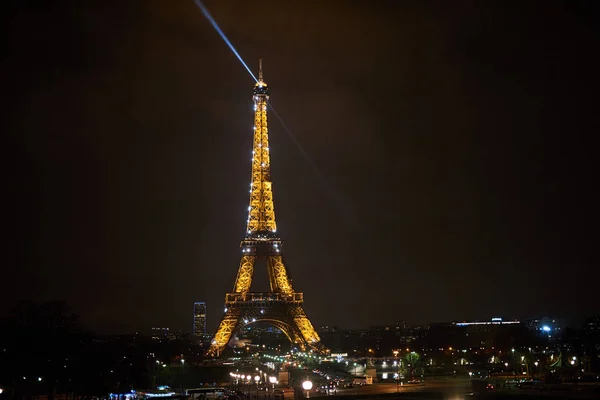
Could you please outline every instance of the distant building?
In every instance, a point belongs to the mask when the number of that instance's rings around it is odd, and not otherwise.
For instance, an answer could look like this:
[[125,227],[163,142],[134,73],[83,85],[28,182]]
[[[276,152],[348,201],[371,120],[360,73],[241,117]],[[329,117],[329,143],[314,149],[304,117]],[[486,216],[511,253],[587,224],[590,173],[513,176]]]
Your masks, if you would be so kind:
[[331,326],[325,325],[327,326],[321,326],[320,330],[319,328],[319,333],[325,333],[323,332],[330,333],[335,333],[339,331],[339,328],[335,326]]
[[598,335],[600,332],[600,316],[595,316],[597,317],[590,318],[585,321],[583,327],[584,331],[588,334],[594,335]]
[[517,320],[510,320],[506,321],[501,318],[497,317],[495,317],[488,321],[479,321],[465,322],[467,321],[453,323],[454,325],[459,326],[467,326],[488,325],[501,325],[520,324],[521,322]]
[[505,320],[497,317],[487,321],[465,321],[449,323],[431,324],[427,334],[427,342],[431,348],[456,348],[461,349],[478,348],[482,347],[489,348],[495,347],[502,348],[506,348],[525,343],[527,339],[527,329],[524,324],[517,320]]
[[179,332],[170,330],[170,328],[166,327],[154,327],[153,326],[151,335],[153,340],[173,340],[177,338],[178,334],[178,333]]
[[596,316],[588,319],[584,322],[582,331],[584,340],[593,347],[600,351],[600,316]]
[[206,334],[206,302],[195,302],[194,305],[193,330],[193,336],[199,338],[203,338]]
[[330,349],[334,352],[340,351],[342,347],[342,337],[344,336],[345,332],[334,326],[322,326],[318,331],[318,333],[321,338],[322,343],[326,345]]
[[405,330],[409,328],[409,327],[405,320],[400,320],[402,321],[398,321],[395,325],[396,330],[399,331]]
[[535,332],[539,336],[550,337],[556,337],[560,335],[565,328],[566,324],[562,319],[553,318],[549,317],[534,317],[532,318],[528,318],[523,321],[526,327],[531,331]]

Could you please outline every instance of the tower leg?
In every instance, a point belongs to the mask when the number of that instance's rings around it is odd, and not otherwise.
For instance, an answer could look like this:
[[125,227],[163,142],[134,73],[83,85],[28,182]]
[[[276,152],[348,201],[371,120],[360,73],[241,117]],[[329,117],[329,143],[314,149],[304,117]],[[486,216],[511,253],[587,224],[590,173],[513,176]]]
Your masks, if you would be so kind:
[[251,255],[244,255],[241,259],[239,268],[238,273],[234,287],[234,293],[246,293],[250,290],[252,279],[254,266],[256,257]]
[[207,354],[214,356],[220,356],[231,339],[232,335],[235,330],[240,318],[240,310],[233,309],[229,309],[223,317],[208,351]]
[[288,276],[286,268],[281,255],[272,255],[268,257],[267,264],[269,275],[271,287],[271,291],[284,293],[289,294],[293,293],[293,290],[291,282]]
[[320,338],[306,314],[302,306],[296,306],[292,307],[291,311],[294,323],[297,330],[301,333],[302,337],[307,345],[309,347],[315,351],[322,352],[322,345],[320,342]]

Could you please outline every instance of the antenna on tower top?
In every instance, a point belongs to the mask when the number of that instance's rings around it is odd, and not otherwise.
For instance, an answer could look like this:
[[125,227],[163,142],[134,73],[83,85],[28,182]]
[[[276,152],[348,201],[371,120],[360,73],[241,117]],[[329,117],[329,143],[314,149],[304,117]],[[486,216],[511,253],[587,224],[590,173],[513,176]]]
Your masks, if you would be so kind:
[[259,60],[259,76],[258,80],[261,81],[263,81],[262,63],[262,58],[260,59]]

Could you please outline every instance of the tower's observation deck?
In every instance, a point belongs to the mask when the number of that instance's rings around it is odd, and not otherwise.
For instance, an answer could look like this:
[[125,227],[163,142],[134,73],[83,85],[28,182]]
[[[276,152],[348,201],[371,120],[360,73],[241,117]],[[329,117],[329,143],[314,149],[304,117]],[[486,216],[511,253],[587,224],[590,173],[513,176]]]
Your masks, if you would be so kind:
[[226,306],[232,306],[238,303],[247,303],[249,302],[257,306],[263,306],[275,303],[289,303],[294,302],[300,304],[303,302],[303,293],[294,293],[288,294],[268,292],[251,292],[249,293],[228,293],[226,296]]
[[264,95],[268,97],[268,85],[263,81],[261,76],[260,79],[255,85],[253,92],[254,95]]

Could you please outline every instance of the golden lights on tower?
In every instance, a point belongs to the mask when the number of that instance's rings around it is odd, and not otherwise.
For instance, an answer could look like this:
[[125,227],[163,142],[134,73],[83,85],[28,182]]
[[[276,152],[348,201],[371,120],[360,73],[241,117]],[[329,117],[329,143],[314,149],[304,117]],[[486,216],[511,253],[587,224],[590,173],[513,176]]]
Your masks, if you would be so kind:
[[[259,66],[259,77],[253,89],[254,115],[251,181],[247,225],[245,237],[241,244],[242,254],[237,276],[232,293],[226,293],[225,311],[209,350],[208,355],[219,355],[225,348],[236,329],[263,319],[278,328],[296,345],[301,349],[309,348],[322,353],[328,351],[321,343],[318,335],[303,308],[303,294],[294,291],[282,254],[282,241],[276,234],[276,227],[271,176],[267,118],[268,86],[264,80],[261,60]],[[250,292],[256,259],[266,259],[270,288],[270,293]]]

